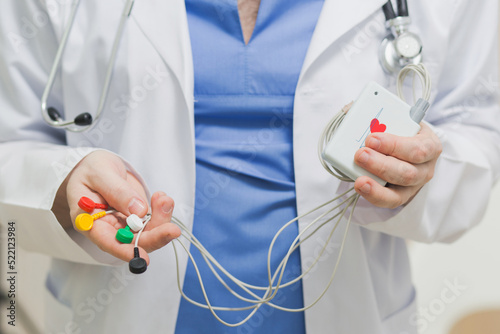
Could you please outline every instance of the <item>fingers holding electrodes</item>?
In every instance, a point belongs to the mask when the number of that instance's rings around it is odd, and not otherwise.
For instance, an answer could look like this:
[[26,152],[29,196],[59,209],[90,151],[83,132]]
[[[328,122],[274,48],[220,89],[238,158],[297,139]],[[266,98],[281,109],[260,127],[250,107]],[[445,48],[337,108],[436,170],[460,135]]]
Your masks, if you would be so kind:
[[[87,234],[88,238],[94,243],[103,251],[109,253],[115,257],[127,262],[131,261],[134,257],[134,243],[121,243],[116,240],[116,235],[117,231],[112,225],[108,224],[94,224],[94,226]],[[150,259],[146,251],[141,248],[140,253],[141,257],[146,261],[146,264],[149,264]]]
[[[180,236],[181,232],[179,227],[171,222],[174,203],[172,199],[162,192],[154,193],[151,200],[152,212],[147,214],[143,217],[133,214],[127,215],[125,219],[122,214],[113,210],[93,212],[98,210],[110,209],[106,203],[99,203],[86,196],[82,196],[78,201],[79,208],[85,212],[76,217],[76,227],[102,250],[111,254],[116,257],[129,262],[130,271],[137,274],[145,272],[149,263],[148,253],[156,250],[164,246],[174,239]],[[105,216],[107,222],[93,224]],[[111,218],[106,216],[111,214],[117,214]]]
[[[134,232],[140,231],[149,217],[141,218],[135,215],[131,215],[125,219],[123,215],[112,209],[106,204],[95,201],[86,196],[82,196],[78,202],[78,207],[85,212],[78,215],[75,220],[75,227],[86,236],[102,250],[124,261],[133,261],[135,273],[140,273],[145,271],[149,262],[149,258],[145,250],[136,249],[131,244],[135,237]],[[145,254],[144,258],[137,260],[135,254]],[[100,210],[110,209],[106,211],[95,211]]]
[[[141,250],[148,253],[156,250],[164,246],[174,239],[180,236],[180,229],[175,225],[170,222],[172,216],[173,206],[173,200],[164,193],[155,193],[152,198],[152,214],[147,214],[143,219],[133,214],[127,217],[127,226],[123,229],[118,230],[116,236],[117,240],[123,243],[127,243],[131,242],[135,239],[134,256],[129,262],[129,270],[136,275],[146,271],[149,261],[140,256]],[[131,232],[138,232],[136,236]],[[140,244],[143,248],[138,248]]]
[[146,251],[151,252],[163,247],[171,241],[179,237],[181,233],[180,228],[175,224],[171,223],[172,216],[174,205],[173,199],[161,192],[157,192],[152,196],[151,203],[152,211],[151,220],[148,224],[148,227],[144,230],[139,242],[139,245],[145,248]]

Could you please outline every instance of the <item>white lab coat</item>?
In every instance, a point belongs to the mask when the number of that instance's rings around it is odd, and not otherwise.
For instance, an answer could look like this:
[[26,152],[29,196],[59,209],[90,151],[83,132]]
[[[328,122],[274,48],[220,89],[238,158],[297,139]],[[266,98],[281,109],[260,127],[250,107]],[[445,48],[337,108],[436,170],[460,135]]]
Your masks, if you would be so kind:
[[[106,255],[75,232],[62,230],[51,211],[53,199],[60,183],[84,155],[99,146],[119,154],[143,180],[151,192],[165,190],[176,202],[175,215],[190,226],[193,216],[195,169],[193,118],[193,69],[184,1],[136,1],[122,41],[104,116],[89,133],[75,134],[49,128],[41,119],[39,103],[70,8],[70,0],[32,1],[7,0],[3,3],[0,17],[0,222],[16,221],[20,245],[27,249],[55,257],[47,282],[48,289],[60,302],[73,310],[73,322],[51,325],[50,332],[81,333],[173,333],[180,299],[176,284],[175,264],[170,245],[151,254],[151,263],[146,274],[135,276],[127,272],[127,265]],[[443,142],[443,150],[434,177],[409,204],[396,210],[378,209],[361,199],[357,209],[334,284],[316,306],[306,312],[307,333],[415,333],[419,325],[404,238],[425,242],[451,242],[479,222],[485,209],[491,187],[500,169],[500,126],[496,95],[497,82],[496,31],[497,1],[423,0],[409,2],[413,30],[423,40],[425,60],[433,79],[433,104],[426,118]],[[374,80],[394,90],[394,79],[384,74],[378,62],[377,49],[386,32],[381,7],[386,0],[361,1],[326,0],[309,48],[296,90],[294,113],[294,157],[298,213],[303,213],[332,197],[346,187],[322,169],[316,154],[318,135],[327,121],[344,105],[355,98],[367,81]],[[84,111],[95,113],[123,1],[83,1],[63,61],[62,70],[49,102],[71,118]],[[305,305],[315,300],[328,279],[337,255],[341,233],[336,233],[319,265],[303,281]],[[307,267],[318,252],[329,231],[323,231],[301,247],[302,266]],[[240,333],[250,333],[265,314],[258,313],[254,319],[239,329]],[[182,283],[187,257],[181,251],[180,267]],[[299,225],[302,229],[311,219],[301,219]]]

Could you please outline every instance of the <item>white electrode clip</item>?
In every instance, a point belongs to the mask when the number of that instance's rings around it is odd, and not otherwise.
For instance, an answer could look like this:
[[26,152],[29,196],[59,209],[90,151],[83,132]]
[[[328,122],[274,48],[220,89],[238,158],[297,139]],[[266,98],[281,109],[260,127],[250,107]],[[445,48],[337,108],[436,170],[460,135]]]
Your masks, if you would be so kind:
[[141,218],[134,214],[132,214],[126,218],[127,225],[128,225],[133,232],[137,232],[141,230],[143,228],[147,215],[145,218]]

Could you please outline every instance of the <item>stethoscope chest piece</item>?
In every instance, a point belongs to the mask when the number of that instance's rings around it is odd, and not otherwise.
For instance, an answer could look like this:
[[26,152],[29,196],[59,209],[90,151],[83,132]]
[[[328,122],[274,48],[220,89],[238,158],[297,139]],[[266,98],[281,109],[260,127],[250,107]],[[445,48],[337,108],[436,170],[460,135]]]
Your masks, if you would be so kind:
[[386,18],[386,27],[390,30],[390,34],[384,38],[379,48],[379,58],[382,68],[389,74],[397,75],[401,69],[407,65],[412,64],[416,65],[422,62],[422,42],[418,36],[408,30],[411,21],[406,8],[406,4],[403,4],[404,12],[398,14],[402,16],[396,16],[390,2],[383,7]]

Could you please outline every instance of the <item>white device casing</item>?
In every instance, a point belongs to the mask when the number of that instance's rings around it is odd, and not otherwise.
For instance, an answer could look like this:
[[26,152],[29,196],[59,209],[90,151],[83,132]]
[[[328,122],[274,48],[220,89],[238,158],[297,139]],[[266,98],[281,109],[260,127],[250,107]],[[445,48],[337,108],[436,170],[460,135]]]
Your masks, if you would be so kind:
[[[358,149],[365,146],[365,139],[372,132],[383,132],[408,137],[416,135],[420,129],[420,125],[411,119],[410,114],[411,107],[396,96],[375,82],[370,82],[365,87],[358,98],[353,104],[347,113],[343,121],[336,130],[332,138],[323,151],[323,159],[339,170],[353,180],[363,175],[368,176],[380,184],[384,186],[387,182],[369,172],[355,164],[354,159],[354,155]],[[382,129],[385,124],[385,131],[377,131]]]

